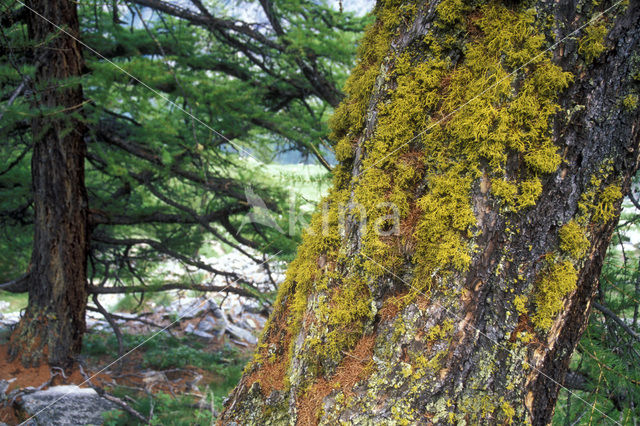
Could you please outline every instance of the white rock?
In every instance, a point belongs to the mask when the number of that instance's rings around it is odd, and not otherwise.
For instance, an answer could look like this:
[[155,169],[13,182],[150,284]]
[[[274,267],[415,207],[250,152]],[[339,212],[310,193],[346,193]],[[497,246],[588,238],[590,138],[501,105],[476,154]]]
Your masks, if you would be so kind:
[[237,338],[245,340],[251,344],[257,344],[257,338],[250,332],[242,328],[232,324],[227,324],[226,331],[233,336]]
[[[38,391],[30,394],[24,395],[18,403],[21,409],[29,416],[38,415],[31,419],[29,424],[40,425],[70,425],[103,424],[102,413],[117,408],[115,404],[99,396],[96,391],[90,388],[80,388],[74,385],[55,386],[43,391]],[[54,410],[49,408],[55,404]]]

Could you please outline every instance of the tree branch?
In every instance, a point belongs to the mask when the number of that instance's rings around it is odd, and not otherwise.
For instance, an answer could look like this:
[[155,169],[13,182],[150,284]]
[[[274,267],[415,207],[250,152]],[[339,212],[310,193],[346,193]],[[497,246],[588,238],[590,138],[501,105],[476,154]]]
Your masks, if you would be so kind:
[[248,24],[242,21],[217,18],[209,13],[207,15],[196,13],[188,9],[160,0],[132,0],[138,5],[151,8],[185,20],[195,25],[204,27],[211,30],[226,31],[232,31],[236,33],[244,35],[266,46],[283,52],[285,47],[267,38],[264,34],[255,30]]
[[2,290],[14,293],[22,293],[28,291],[28,281],[30,277],[30,273],[27,273],[22,276],[18,278],[8,282],[0,284],[0,290]]
[[635,339],[640,342],[640,335],[629,327],[622,319],[618,317],[615,313],[605,306],[599,303],[594,300],[593,303],[594,308],[595,308],[611,319],[617,324],[628,334]]
[[150,292],[161,292],[171,290],[186,290],[208,292],[219,292],[232,293],[242,297],[253,298],[257,298],[257,296],[251,292],[242,288],[237,287],[194,284],[174,283],[169,283],[158,286],[135,286],[113,287],[107,287],[89,286],[88,290],[90,294],[124,294]]
[[93,240],[107,244],[129,246],[145,244],[160,252],[164,253],[175,258],[185,263],[216,274],[238,280],[239,282],[248,283],[240,278],[237,274],[229,272],[218,270],[203,262],[192,259],[173,250],[167,247],[162,243],[153,239],[145,238],[116,239],[103,234],[94,233],[92,237]]

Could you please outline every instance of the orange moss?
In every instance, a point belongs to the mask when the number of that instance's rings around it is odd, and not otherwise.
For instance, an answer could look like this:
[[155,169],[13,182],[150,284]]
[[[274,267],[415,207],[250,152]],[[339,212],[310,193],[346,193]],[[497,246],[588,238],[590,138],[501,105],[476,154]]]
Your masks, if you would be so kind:
[[298,413],[296,425],[305,426],[317,425],[319,422],[319,410],[323,399],[330,394],[333,389],[329,381],[320,376],[314,383],[305,393],[303,397],[298,399],[297,404]]
[[323,377],[317,378],[311,387],[297,401],[298,416],[296,424],[305,426],[310,425],[317,425],[319,421],[320,411],[323,399],[329,395],[333,390],[341,391],[348,396],[353,396],[352,388],[365,377],[371,365],[375,340],[375,335],[365,335],[360,338],[352,351],[346,353],[335,373],[329,380]]
[[[268,352],[268,347],[278,346],[284,354],[288,350],[292,337],[291,331],[286,320],[289,313],[287,306],[274,321],[269,326],[265,331],[267,334],[263,337],[264,343],[258,346],[256,359],[260,359],[260,364],[259,368],[249,374],[246,378],[246,385],[249,389],[255,382],[259,382],[262,395],[267,397],[275,390],[285,390],[285,385],[286,371],[288,367],[288,357],[282,355],[271,357]],[[271,330],[277,330],[276,334]]]
[[395,295],[388,297],[384,302],[381,308],[378,313],[380,317],[382,322],[391,319],[395,318],[402,307],[406,305],[406,302],[402,301],[408,296],[408,291],[402,291]]
[[260,389],[263,396],[267,397],[275,390],[284,390],[285,376],[287,365],[287,360],[283,357],[278,357],[278,361],[274,362],[265,361],[258,370],[250,374],[247,378],[247,387],[250,388],[257,381],[260,385]]

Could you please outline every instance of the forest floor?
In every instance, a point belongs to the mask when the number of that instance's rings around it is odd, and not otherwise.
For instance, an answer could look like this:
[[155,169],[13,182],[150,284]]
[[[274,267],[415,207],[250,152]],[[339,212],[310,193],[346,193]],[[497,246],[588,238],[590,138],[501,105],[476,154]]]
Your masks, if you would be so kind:
[[[12,425],[28,419],[18,403],[10,400],[21,390],[45,389],[60,385],[76,385],[98,389],[116,397],[141,416],[153,419],[153,424],[212,424],[222,407],[223,400],[238,382],[244,367],[253,352],[259,334],[266,320],[265,305],[255,300],[246,300],[233,295],[222,295],[172,291],[158,294],[149,293],[141,300],[131,296],[101,297],[101,302],[111,314],[122,334],[121,343],[117,339],[109,322],[95,309],[87,312],[87,332],[84,338],[81,356],[82,372],[78,366],[63,374],[44,365],[28,369],[23,367],[16,361],[8,362],[7,351],[8,336],[20,317],[20,312],[26,305],[26,297],[16,297],[0,294],[0,401],[0,421]],[[229,265],[266,289],[273,288],[265,272],[245,257],[232,252],[209,260]],[[142,423],[124,409],[106,414],[106,425],[138,424]],[[175,266],[169,263],[162,266],[167,274],[174,273]],[[283,278],[283,272],[275,272],[274,277],[280,282]],[[2,380],[9,381],[8,389],[2,389]],[[10,398],[3,405],[3,394]]]
[[[237,346],[226,337],[207,341],[193,336],[175,337],[163,334],[150,339],[151,335],[124,334],[123,339],[127,348],[136,347],[146,340],[149,340],[116,363],[117,355],[112,349],[118,345],[112,333],[100,332],[86,335],[82,358],[83,368],[77,365],[63,373],[58,369],[51,369],[45,363],[36,368],[24,368],[17,359],[9,363],[7,355],[7,332],[0,336],[0,378],[8,380],[9,385],[5,392],[12,399],[19,400],[21,392],[30,392],[34,389],[43,390],[55,386],[72,384],[81,387],[90,387],[116,397],[132,410],[146,417],[153,417],[154,424],[212,424],[221,408],[223,400],[239,379],[243,369],[253,350],[253,345]],[[12,425],[27,420],[28,416],[14,403],[0,404],[0,422]],[[140,423],[124,409],[105,414],[106,424],[113,425],[135,424]]]

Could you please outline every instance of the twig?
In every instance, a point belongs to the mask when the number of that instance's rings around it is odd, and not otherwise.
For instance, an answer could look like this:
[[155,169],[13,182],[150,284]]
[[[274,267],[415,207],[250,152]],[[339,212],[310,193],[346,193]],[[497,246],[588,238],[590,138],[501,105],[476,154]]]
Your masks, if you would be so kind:
[[[113,313],[108,313],[109,317],[113,319],[117,319],[127,321],[132,321],[139,322],[146,325],[160,329],[164,329],[165,326],[156,323],[142,318],[140,317],[149,315],[152,313],[142,313],[137,316],[132,318],[123,316]],[[104,313],[98,309],[96,309],[90,306],[87,306],[87,310],[95,312],[99,312],[104,315]],[[167,328],[166,330],[172,337],[176,336]],[[94,298],[96,295],[94,293]]]
[[[101,313],[105,318],[110,325],[113,330],[117,340],[118,346],[118,358],[121,358],[124,353],[123,341],[122,336],[122,332],[110,313],[100,304],[97,294],[93,294],[92,299],[97,308],[97,311]],[[89,310],[94,310],[89,307],[86,308]]]

